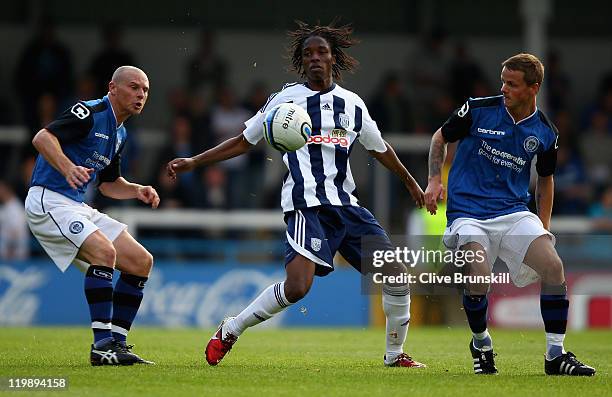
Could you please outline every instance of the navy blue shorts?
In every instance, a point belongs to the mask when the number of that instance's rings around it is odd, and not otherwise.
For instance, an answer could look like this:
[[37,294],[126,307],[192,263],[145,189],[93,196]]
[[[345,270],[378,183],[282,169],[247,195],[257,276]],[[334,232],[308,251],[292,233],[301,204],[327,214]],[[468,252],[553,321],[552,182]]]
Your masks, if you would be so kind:
[[[333,258],[337,251],[357,270],[363,272],[362,260],[369,258],[371,248],[378,249],[393,249],[389,237],[371,213],[363,207],[351,206],[319,206],[292,211],[285,213],[285,222],[287,226],[286,237],[285,266],[289,263],[299,254],[314,262],[316,266],[315,275],[324,276],[334,270],[333,263]],[[368,242],[367,248],[362,253],[364,237]],[[374,240],[375,247],[371,247]]]

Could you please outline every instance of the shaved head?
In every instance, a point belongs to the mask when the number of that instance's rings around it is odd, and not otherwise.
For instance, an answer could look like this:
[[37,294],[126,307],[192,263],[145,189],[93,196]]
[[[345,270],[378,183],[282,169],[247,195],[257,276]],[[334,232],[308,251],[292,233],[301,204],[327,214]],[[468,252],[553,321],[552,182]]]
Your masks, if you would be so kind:
[[122,66],[116,69],[109,84],[109,92],[108,96],[113,108],[118,123],[122,122],[132,115],[140,114],[147,100],[149,91],[149,81],[147,75],[139,68],[132,66]]
[[145,73],[140,69],[133,66],[129,66],[121,66],[114,71],[111,81],[118,83],[124,82],[134,75],[138,75],[142,76],[147,77]]

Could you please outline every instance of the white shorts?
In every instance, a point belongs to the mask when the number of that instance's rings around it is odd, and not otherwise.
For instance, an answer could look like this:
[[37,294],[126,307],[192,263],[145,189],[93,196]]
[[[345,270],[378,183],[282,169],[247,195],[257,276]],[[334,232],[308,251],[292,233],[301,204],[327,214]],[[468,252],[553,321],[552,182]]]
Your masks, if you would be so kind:
[[533,269],[523,263],[524,258],[532,241],[543,235],[548,235],[555,245],[555,236],[544,228],[540,218],[528,211],[523,211],[485,220],[479,220],[471,218],[458,218],[445,230],[443,241],[446,247],[450,249],[457,249],[470,242],[477,242],[484,247],[491,270],[497,258],[505,262],[509,270],[510,276],[514,284],[518,287],[523,287],[538,280],[539,276]]
[[92,208],[86,204],[75,201],[63,195],[39,186],[34,186],[29,189],[25,202],[26,216],[30,229],[41,245],[62,272],[66,270],[73,261],[82,269],[87,266],[83,261],[75,259],[81,246],[87,237],[98,229],[113,242],[127,226]]

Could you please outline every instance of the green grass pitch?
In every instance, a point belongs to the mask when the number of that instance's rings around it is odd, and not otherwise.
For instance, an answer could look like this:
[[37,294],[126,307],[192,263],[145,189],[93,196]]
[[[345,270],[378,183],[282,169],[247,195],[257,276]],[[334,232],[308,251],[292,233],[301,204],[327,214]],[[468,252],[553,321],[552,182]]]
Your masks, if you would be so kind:
[[[0,376],[68,377],[69,390],[52,392],[56,395],[97,396],[190,396],[199,395],[254,396],[294,396],[298,395],[329,396],[410,396],[463,395],[528,396],[532,395],[559,396],[612,395],[612,331],[570,332],[566,339],[566,347],[598,371],[594,378],[548,377],[543,374],[544,331],[492,330],[499,376],[477,376],[472,374],[471,361],[467,346],[469,337],[468,328],[410,328],[406,349],[414,358],[427,364],[427,369],[386,368],[381,364],[384,351],[384,329],[314,329],[250,330],[242,336],[232,351],[218,367],[208,367],[203,356],[203,347],[214,330],[170,329],[135,327],[129,341],[137,345],[134,351],[158,364],[154,366],[115,367],[91,367],[88,362],[90,331],[85,327],[57,328],[0,328]],[[24,396],[29,392],[0,392],[0,394]],[[37,396],[47,394],[37,391],[28,393]]]

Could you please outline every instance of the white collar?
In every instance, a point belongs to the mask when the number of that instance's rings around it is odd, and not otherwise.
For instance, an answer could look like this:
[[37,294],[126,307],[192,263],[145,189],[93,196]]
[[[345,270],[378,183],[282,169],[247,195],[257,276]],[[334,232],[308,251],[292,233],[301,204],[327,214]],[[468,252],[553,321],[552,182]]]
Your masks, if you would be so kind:
[[117,118],[113,108],[112,102],[110,101],[110,97],[107,96],[109,104],[111,108],[115,121],[116,126],[116,130],[117,130],[122,127],[123,123],[120,124],[122,125],[117,126]]
[[518,121],[515,121],[513,117],[508,110],[506,106],[504,106],[505,109],[507,113],[510,117],[514,123],[516,125],[520,124],[520,123],[529,119],[535,115],[538,111],[537,105],[533,113],[530,115],[517,122]]

